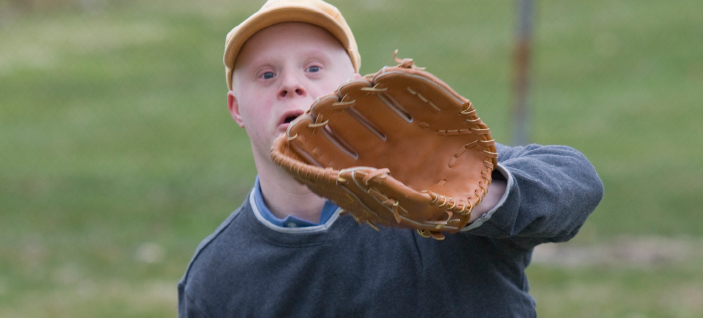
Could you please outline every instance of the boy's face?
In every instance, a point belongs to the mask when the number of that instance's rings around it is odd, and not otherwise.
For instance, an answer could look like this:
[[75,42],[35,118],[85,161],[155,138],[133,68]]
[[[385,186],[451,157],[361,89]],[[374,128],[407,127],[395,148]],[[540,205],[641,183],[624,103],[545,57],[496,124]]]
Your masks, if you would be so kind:
[[233,75],[232,89],[228,94],[228,106],[234,120],[245,129],[252,143],[255,162],[262,160],[270,161],[270,149],[275,138],[286,131],[291,120],[307,111],[317,97],[330,93],[356,75],[349,57],[339,42],[326,31],[318,27],[303,23],[281,23],[261,30],[247,41],[239,54]]

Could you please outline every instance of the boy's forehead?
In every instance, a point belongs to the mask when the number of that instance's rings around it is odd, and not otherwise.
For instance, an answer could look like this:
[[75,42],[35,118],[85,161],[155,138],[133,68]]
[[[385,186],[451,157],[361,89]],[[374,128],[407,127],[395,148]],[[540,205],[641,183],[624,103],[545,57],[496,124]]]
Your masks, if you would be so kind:
[[250,60],[247,57],[250,53],[259,54],[263,52],[251,52],[249,51],[260,49],[276,49],[276,42],[284,38],[296,40],[305,41],[307,45],[316,46],[313,48],[324,48],[328,47],[336,49],[345,50],[344,46],[330,33],[324,29],[314,25],[302,22],[286,22],[270,26],[259,31],[247,40],[242,47],[235,62],[235,69],[239,68],[245,61]]

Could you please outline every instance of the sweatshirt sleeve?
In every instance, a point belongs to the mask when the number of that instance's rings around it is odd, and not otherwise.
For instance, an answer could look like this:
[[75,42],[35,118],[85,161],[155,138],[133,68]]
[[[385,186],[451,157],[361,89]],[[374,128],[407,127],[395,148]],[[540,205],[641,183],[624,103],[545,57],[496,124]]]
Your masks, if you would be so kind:
[[564,242],[575,236],[582,225],[601,200],[604,191],[602,183],[591,163],[578,151],[566,146],[549,146],[531,145],[519,147],[513,147],[497,144],[499,166],[493,174],[497,177],[506,179],[507,185],[506,191],[498,206],[467,227],[467,232],[474,235],[485,236],[499,239],[508,238],[525,247],[531,247],[544,242]]

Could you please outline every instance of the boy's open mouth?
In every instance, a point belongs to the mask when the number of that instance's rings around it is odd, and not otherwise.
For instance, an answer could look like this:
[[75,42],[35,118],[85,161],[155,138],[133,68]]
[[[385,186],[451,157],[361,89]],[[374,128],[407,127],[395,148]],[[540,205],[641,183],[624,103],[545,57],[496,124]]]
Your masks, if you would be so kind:
[[293,111],[289,111],[283,114],[280,120],[280,125],[289,124],[295,120],[297,118],[304,113],[303,111],[299,110],[295,110]]

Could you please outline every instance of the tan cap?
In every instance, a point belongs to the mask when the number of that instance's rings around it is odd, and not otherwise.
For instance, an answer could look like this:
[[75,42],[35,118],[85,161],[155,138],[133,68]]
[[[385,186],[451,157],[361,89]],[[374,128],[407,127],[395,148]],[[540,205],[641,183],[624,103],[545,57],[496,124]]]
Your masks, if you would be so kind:
[[345,20],[337,8],[321,0],[268,0],[261,9],[227,33],[224,57],[224,63],[226,67],[226,76],[228,88],[232,90],[232,75],[237,57],[246,41],[260,30],[278,23],[289,22],[305,22],[323,28],[333,35],[342,44],[350,57],[354,70],[358,73],[361,65],[361,58],[352,32]]

